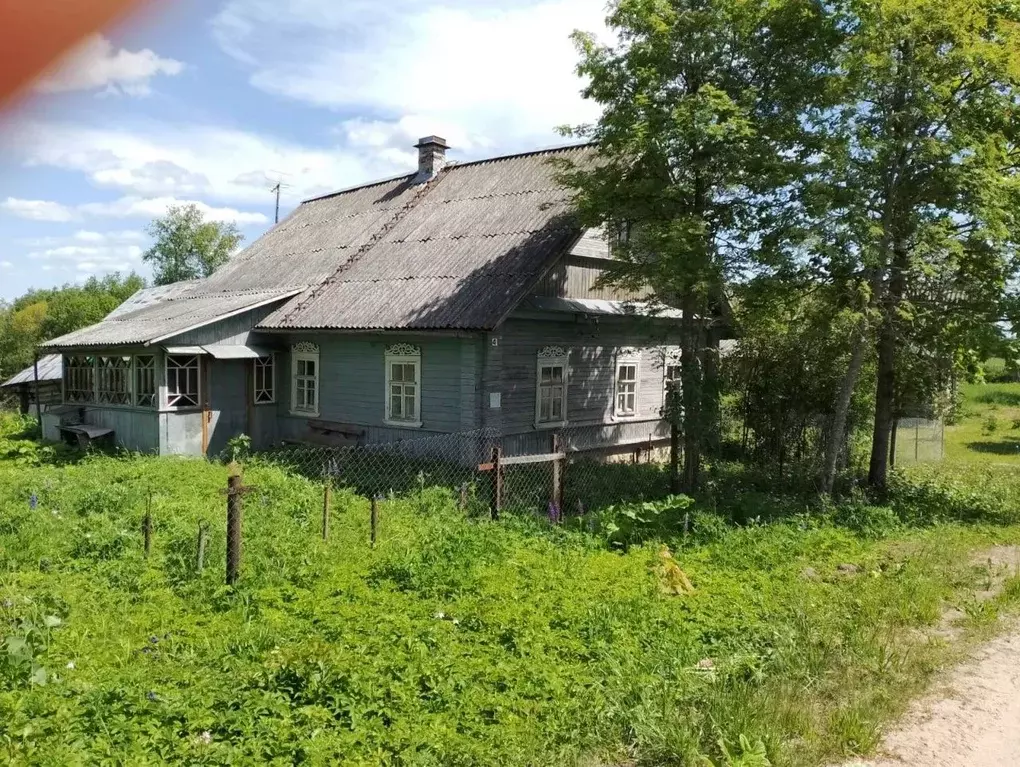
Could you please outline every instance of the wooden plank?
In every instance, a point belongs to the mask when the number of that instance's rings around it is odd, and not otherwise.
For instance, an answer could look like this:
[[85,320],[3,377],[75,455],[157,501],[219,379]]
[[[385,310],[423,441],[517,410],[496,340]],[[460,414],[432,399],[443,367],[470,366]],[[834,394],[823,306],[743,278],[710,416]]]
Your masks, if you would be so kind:
[[[565,460],[567,456],[565,452],[535,455],[504,457],[500,458],[500,466],[506,466],[530,464]],[[493,471],[496,466],[494,462],[489,462],[478,465],[478,471],[483,472]]]
[[565,460],[567,456],[566,453],[560,452],[555,453],[523,456],[505,457],[501,459],[502,466],[529,464]]

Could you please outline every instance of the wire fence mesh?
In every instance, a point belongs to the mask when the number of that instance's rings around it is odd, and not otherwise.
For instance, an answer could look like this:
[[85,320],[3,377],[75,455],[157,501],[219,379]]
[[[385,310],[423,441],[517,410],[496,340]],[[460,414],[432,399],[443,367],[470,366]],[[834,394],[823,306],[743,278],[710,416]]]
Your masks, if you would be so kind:
[[895,446],[893,452],[895,466],[906,466],[915,464],[940,461],[944,458],[945,440],[945,426],[943,420],[918,418],[901,418],[896,422],[895,437]]
[[546,514],[555,520],[626,501],[656,499],[668,494],[669,482],[664,458],[669,446],[652,435],[648,441],[625,446],[596,446],[584,427],[545,433],[527,440],[503,438],[494,430],[481,430],[366,445],[326,446],[295,444],[260,453],[257,458],[336,487],[347,487],[367,498],[405,493],[430,487],[444,487],[454,492],[466,509],[496,515],[504,512]]

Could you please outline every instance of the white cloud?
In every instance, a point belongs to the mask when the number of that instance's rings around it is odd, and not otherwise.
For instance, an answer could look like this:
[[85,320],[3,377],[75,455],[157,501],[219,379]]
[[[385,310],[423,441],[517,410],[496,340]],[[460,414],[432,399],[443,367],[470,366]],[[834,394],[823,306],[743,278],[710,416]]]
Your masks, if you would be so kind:
[[114,188],[136,197],[171,197],[204,198],[269,207],[274,203],[270,190],[283,172],[289,201],[320,194],[415,167],[414,153],[398,159],[377,151],[353,150],[340,147],[311,148],[244,131],[211,126],[152,123],[113,128],[96,128],[73,124],[27,122],[9,129],[3,138],[4,150],[30,167],[43,166],[81,172],[99,187]]
[[13,263],[5,260],[6,261],[0,261],[0,269],[9,269],[13,268]]
[[[9,198],[0,204],[0,209],[18,217],[32,220],[57,222],[80,221],[95,217],[112,218],[141,218],[150,219],[163,215],[170,206],[195,204],[209,220],[236,223],[240,225],[268,224],[268,217],[261,213],[246,212],[229,207],[215,207],[201,201],[180,199],[172,197],[146,198],[127,196],[113,201],[90,203],[71,206],[49,201]],[[95,242],[104,235],[86,231],[77,232],[76,238],[84,242]]]
[[28,200],[9,197],[0,204],[0,209],[17,217],[30,220],[52,222],[65,222],[75,220],[76,212],[71,208],[56,202],[39,200]]
[[104,93],[143,96],[151,93],[150,80],[158,75],[175,76],[184,71],[184,65],[179,61],[161,57],[149,49],[131,52],[125,49],[118,49],[106,38],[100,35],[93,35],[75,49],[37,83],[37,90],[47,93],[74,91],[99,90]]
[[268,92],[315,105],[371,116],[368,122],[352,121],[341,126],[354,146],[381,146],[406,151],[409,139],[446,130],[455,146],[508,149],[529,148],[554,141],[554,126],[592,120],[598,109],[580,98],[582,83],[573,72],[579,58],[568,36],[578,28],[605,35],[604,6],[600,0],[520,0],[497,3],[493,0],[391,0],[384,4],[367,0],[302,0],[288,4],[288,14],[280,14],[277,0],[230,0],[213,21],[214,35],[223,49],[252,70],[251,84]]
[[87,246],[68,244],[28,253],[28,259],[39,263],[39,268],[45,271],[75,272],[85,276],[137,270],[142,267],[141,256],[144,250],[138,245],[111,244]]

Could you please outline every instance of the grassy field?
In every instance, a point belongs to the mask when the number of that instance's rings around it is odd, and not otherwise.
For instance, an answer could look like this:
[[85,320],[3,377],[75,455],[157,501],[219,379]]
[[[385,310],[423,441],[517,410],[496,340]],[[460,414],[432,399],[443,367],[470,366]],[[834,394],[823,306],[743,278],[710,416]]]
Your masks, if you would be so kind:
[[946,428],[946,459],[952,462],[957,462],[1020,467],[1020,383],[989,383],[985,384],[966,384],[961,387],[963,402],[961,417],[958,423]]
[[[930,636],[948,604],[962,610],[964,637],[980,637],[1020,596],[1020,580],[1013,573],[999,597],[982,599],[995,574],[977,552],[993,544],[1020,542],[1020,489],[1008,471],[981,466],[917,467],[910,478],[898,478],[889,506],[874,507],[857,497],[837,506],[819,506],[758,491],[715,492],[691,506],[685,499],[616,508],[561,528],[527,517],[494,522],[463,517],[448,490],[428,488],[381,503],[379,545],[369,548],[369,503],[349,492],[336,492],[330,541],[321,538],[322,487],[269,466],[248,464],[243,578],[235,588],[223,586],[225,466],[203,462],[132,457],[94,457],[60,466],[62,455],[17,438],[11,422],[0,439],[0,754],[11,763],[55,765],[105,763],[432,765],[808,765],[869,750],[882,727],[961,647]],[[211,531],[204,572],[196,572],[196,532],[203,522]],[[146,559],[139,528],[152,492],[153,550]]]

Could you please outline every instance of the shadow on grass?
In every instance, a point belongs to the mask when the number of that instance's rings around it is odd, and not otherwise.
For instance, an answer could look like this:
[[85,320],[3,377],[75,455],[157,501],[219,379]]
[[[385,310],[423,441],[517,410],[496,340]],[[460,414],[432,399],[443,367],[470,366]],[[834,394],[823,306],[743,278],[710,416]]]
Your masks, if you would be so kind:
[[996,455],[1005,455],[1014,456],[1020,454],[1020,442],[1014,441],[1003,441],[993,442],[987,441],[985,442],[971,442],[966,444],[967,449],[977,452]]
[[1020,407],[1020,389],[994,388],[979,392],[972,400],[985,404],[994,404],[1015,407]]

